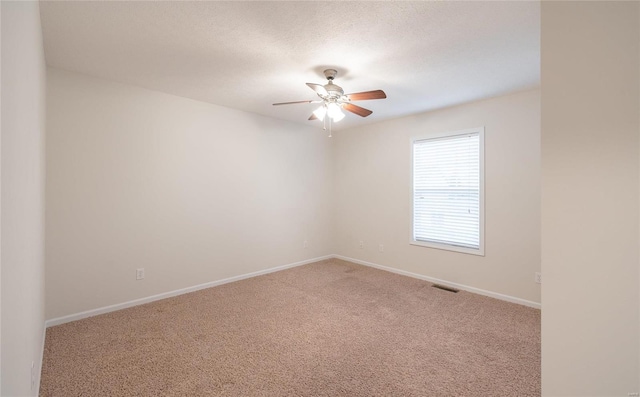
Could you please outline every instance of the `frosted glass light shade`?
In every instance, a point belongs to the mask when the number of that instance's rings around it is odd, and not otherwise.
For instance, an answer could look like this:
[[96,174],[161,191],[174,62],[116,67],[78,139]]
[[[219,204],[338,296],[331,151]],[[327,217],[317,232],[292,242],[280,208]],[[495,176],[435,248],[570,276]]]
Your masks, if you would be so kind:
[[339,105],[335,103],[330,103],[328,106],[328,110],[327,110],[329,117],[331,117],[332,121],[337,122],[341,120],[341,119],[345,117],[345,115],[343,114]]
[[324,119],[326,112],[326,110],[324,106],[320,106],[314,111],[313,112],[313,113],[318,119],[322,121]]

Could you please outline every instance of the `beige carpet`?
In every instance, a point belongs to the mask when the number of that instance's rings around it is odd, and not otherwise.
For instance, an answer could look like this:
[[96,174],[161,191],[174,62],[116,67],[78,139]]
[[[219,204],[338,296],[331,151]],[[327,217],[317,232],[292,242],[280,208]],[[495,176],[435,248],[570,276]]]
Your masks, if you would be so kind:
[[337,260],[329,260],[299,267],[54,327],[47,329],[41,388],[41,396],[438,396],[540,396],[540,311],[465,292],[453,293],[433,288],[430,283]]

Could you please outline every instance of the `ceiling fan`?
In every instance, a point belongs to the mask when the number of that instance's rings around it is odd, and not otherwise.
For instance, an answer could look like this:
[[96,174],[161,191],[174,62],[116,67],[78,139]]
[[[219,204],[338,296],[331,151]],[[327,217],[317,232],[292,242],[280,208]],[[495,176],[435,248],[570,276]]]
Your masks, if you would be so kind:
[[329,120],[330,137],[331,135],[331,123],[341,121],[345,116],[341,109],[343,109],[365,118],[374,112],[351,103],[353,101],[380,99],[386,98],[386,94],[381,90],[370,91],[348,94],[344,95],[344,90],[333,82],[338,72],[333,69],[326,69],[324,74],[328,81],[325,85],[310,83],[305,84],[315,91],[320,99],[314,100],[274,103],[273,106],[304,103],[321,103],[320,107],[313,111],[308,120],[318,120],[323,121],[326,130],[326,115]]

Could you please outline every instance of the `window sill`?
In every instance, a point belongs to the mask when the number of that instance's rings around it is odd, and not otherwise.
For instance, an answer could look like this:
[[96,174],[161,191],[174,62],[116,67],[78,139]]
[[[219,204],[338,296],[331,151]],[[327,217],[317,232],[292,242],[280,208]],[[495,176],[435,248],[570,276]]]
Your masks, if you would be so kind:
[[443,250],[466,254],[469,254],[479,256],[485,256],[483,247],[476,249],[451,245],[428,242],[419,241],[411,240],[409,244],[412,245],[421,247],[438,249]]

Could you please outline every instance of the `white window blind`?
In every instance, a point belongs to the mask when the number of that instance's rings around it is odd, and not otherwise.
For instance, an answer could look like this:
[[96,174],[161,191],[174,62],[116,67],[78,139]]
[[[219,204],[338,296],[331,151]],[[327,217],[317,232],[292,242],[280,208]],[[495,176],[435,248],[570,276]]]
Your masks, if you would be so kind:
[[413,141],[413,242],[432,244],[443,246],[459,247],[478,251],[482,254],[481,215],[482,202],[481,175],[481,140],[480,129],[465,133]]

